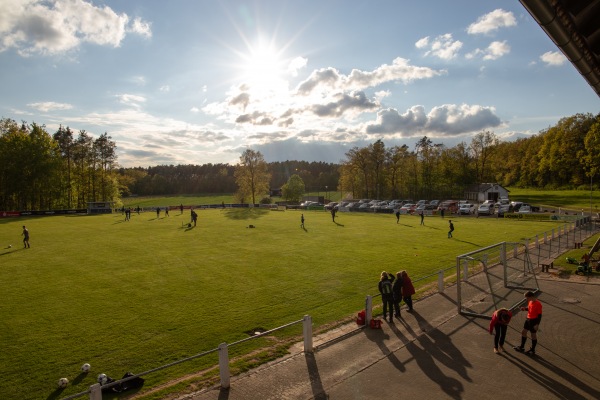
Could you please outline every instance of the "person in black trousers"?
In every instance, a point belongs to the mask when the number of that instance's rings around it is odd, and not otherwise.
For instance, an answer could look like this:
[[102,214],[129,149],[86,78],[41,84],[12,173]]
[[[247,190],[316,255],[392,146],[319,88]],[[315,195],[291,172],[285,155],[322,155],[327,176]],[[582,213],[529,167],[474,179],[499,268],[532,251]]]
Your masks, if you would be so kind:
[[394,276],[384,271],[381,273],[380,280],[378,286],[382,297],[383,305],[383,316],[386,320],[388,310],[389,308],[389,321],[393,323],[393,295],[392,291],[393,287]]
[[400,304],[402,299],[402,285],[403,287],[402,273],[397,271],[395,281],[393,282],[392,289],[393,297],[394,313],[394,317],[401,318]]

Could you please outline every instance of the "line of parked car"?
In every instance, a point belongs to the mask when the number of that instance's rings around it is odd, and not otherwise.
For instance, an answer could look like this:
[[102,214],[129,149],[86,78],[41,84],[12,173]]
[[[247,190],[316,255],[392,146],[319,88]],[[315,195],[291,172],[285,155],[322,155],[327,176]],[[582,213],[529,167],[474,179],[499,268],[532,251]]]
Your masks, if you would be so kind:
[[[328,210],[343,208],[353,211],[382,210],[399,210],[403,214],[418,214],[429,211],[443,211],[449,214],[454,214],[469,215],[473,214],[482,215],[496,215],[501,216],[508,212],[531,213],[536,208],[521,202],[511,202],[507,199],[503,198],[495,202],[491,200],[487,200],[478,205],[465,200],[447,200],[443,201],[435,200],[428,201],[423,199],[416,202],[409,200],[390,200],[392,201],[363,199],[354,201],[336,202],[330,202],[323,207]],[[311,204],[306,205],[321,205],[314,202],[306,202]]]

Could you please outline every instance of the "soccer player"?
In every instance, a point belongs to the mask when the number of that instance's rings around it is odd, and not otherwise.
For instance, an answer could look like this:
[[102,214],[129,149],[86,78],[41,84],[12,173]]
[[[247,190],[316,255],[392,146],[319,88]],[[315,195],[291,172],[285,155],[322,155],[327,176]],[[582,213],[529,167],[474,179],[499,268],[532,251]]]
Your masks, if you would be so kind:
[[23,240],[24,248],[30,248],[29,239],[29,232],[25,225],[23,227],[22,236],[24,237]]
[[532,344],[530,349],[525,352],[527,355],[535,355],[535,350],[537,343],[537,332],[542,316],[542,305],[540,301],[536,299],[533,292],[529,291],[524,294],[528,302],[528,307],[521,307],[522,312],[528,310],[527,317],[521,335],[521,346],[515,346],[514,349],[520,352],[524,352],[526,342],[527,340],[527,331],[531,332],[531,336]]

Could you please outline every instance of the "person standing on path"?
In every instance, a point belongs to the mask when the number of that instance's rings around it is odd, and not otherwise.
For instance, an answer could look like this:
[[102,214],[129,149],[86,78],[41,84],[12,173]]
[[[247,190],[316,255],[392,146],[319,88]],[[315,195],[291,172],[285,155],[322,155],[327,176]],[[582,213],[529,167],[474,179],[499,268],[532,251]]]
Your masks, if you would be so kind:
[[503,346],[505,341],[506,334],[508,325],[512,317],[512,314],[510,310],[503,308],[502,308],[493,312],[489,328],[489,333],[492,334],[495,328],[494,347],[494,353],[498,354],[505,351]]
[[22,236],[24,237],[23,240],[24,248],[30,248],[29,237],[29,232],[26,226],[23,226]]
[[304,223],[305,221],[304,216],[305,215],[301,214],[301,228],[304,228]]
[[537,343],[537,332],[542,316],[542,306],[541,301],[537,300],[533,292],[529,291],[524,294],[528,302],[528,306],[519,308],[523,311],[528,311],[527,316],[521,335],[521,342],[520,346],[515,346],[514,349],[520,352],[524,352],[526,342],[527,340],[527,331],[531,332],[531,336],[532,344],[530,349],[525,352],[527,355],[535,355],[535,350]]
[[403,284],[402,275],[401,271],[396,273],[396,278],[393,283],[392,288],[393,297],[394,313],[395,318],[401,318],[400,304],[402,299],[402,288]]
[[406,304],[408,308],[408,311],[412,311],[413,309],[412,295],[415,295],[415,290],[411,280],[405,270],[401,272],[402,280],[402,293],[403,299]]
[[454,230],[454,226],[451,220],[449,220],[449,227],[448,238],[452,238],[453,236],[452,234]]
[[393,285],[394,277],[392,274],[388,274],[385,270],[381,273],[380,280],[378,286],[380,292],[382,297],[383,305],[383,315],[384,321],[387,317],[388,308],[389,310],[389,322],[393,322],[393,307],[394,309],[393,300]]

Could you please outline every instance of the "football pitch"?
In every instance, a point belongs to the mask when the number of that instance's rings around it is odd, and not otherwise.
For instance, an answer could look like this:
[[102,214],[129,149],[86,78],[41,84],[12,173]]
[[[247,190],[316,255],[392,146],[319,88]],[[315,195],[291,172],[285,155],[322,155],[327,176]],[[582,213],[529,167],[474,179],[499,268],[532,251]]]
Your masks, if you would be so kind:
[[[558,222],[524,221],[492,218],[454,217],[454,238],[447,239],[448,218],[426,217],[422,227],[418,216],[401,216],[399,224],[392,214],[338,213],[335,223],[328,212],[229,208],[198,210],[198,226],[189,228],[190,211],[171,210],[170,216],[133,212],[129,222],[121,213],[86,216],[62,216],[0,219],[0,286],[3,290],[0,305],[0,377],[0,398],[13,399],[59,398],[87,390],[100,372],[118,380],[127,370],[138,374],[215,348],[222,342],[232,343],[248,337],[249,332],[272,329],[311,314],[315,328],[341,321],[349,322],[364,305],[365,295],[376,294],[379,272],[406,270],[414,280],[455,265],[457,255],[503,241],[521,241],[565,224]],[[146,376],[144,390],[218,364],[215,353]],[[268,355],[263,352],[301,334],[301,325],[274,334],[275,339],[261,338],[230,349],[231,359],[252,352],[256,355],[244,368]],[[31,249],[23,249],[21,232],[23,224],[29,228]],[[70,382],[65,390],[57,390],[57,380],[65,376]],[[81,373],[80,366],[89,362],[93,369],[87,374]],[[305,216],[305,229],[300,226],[300,214]]]

